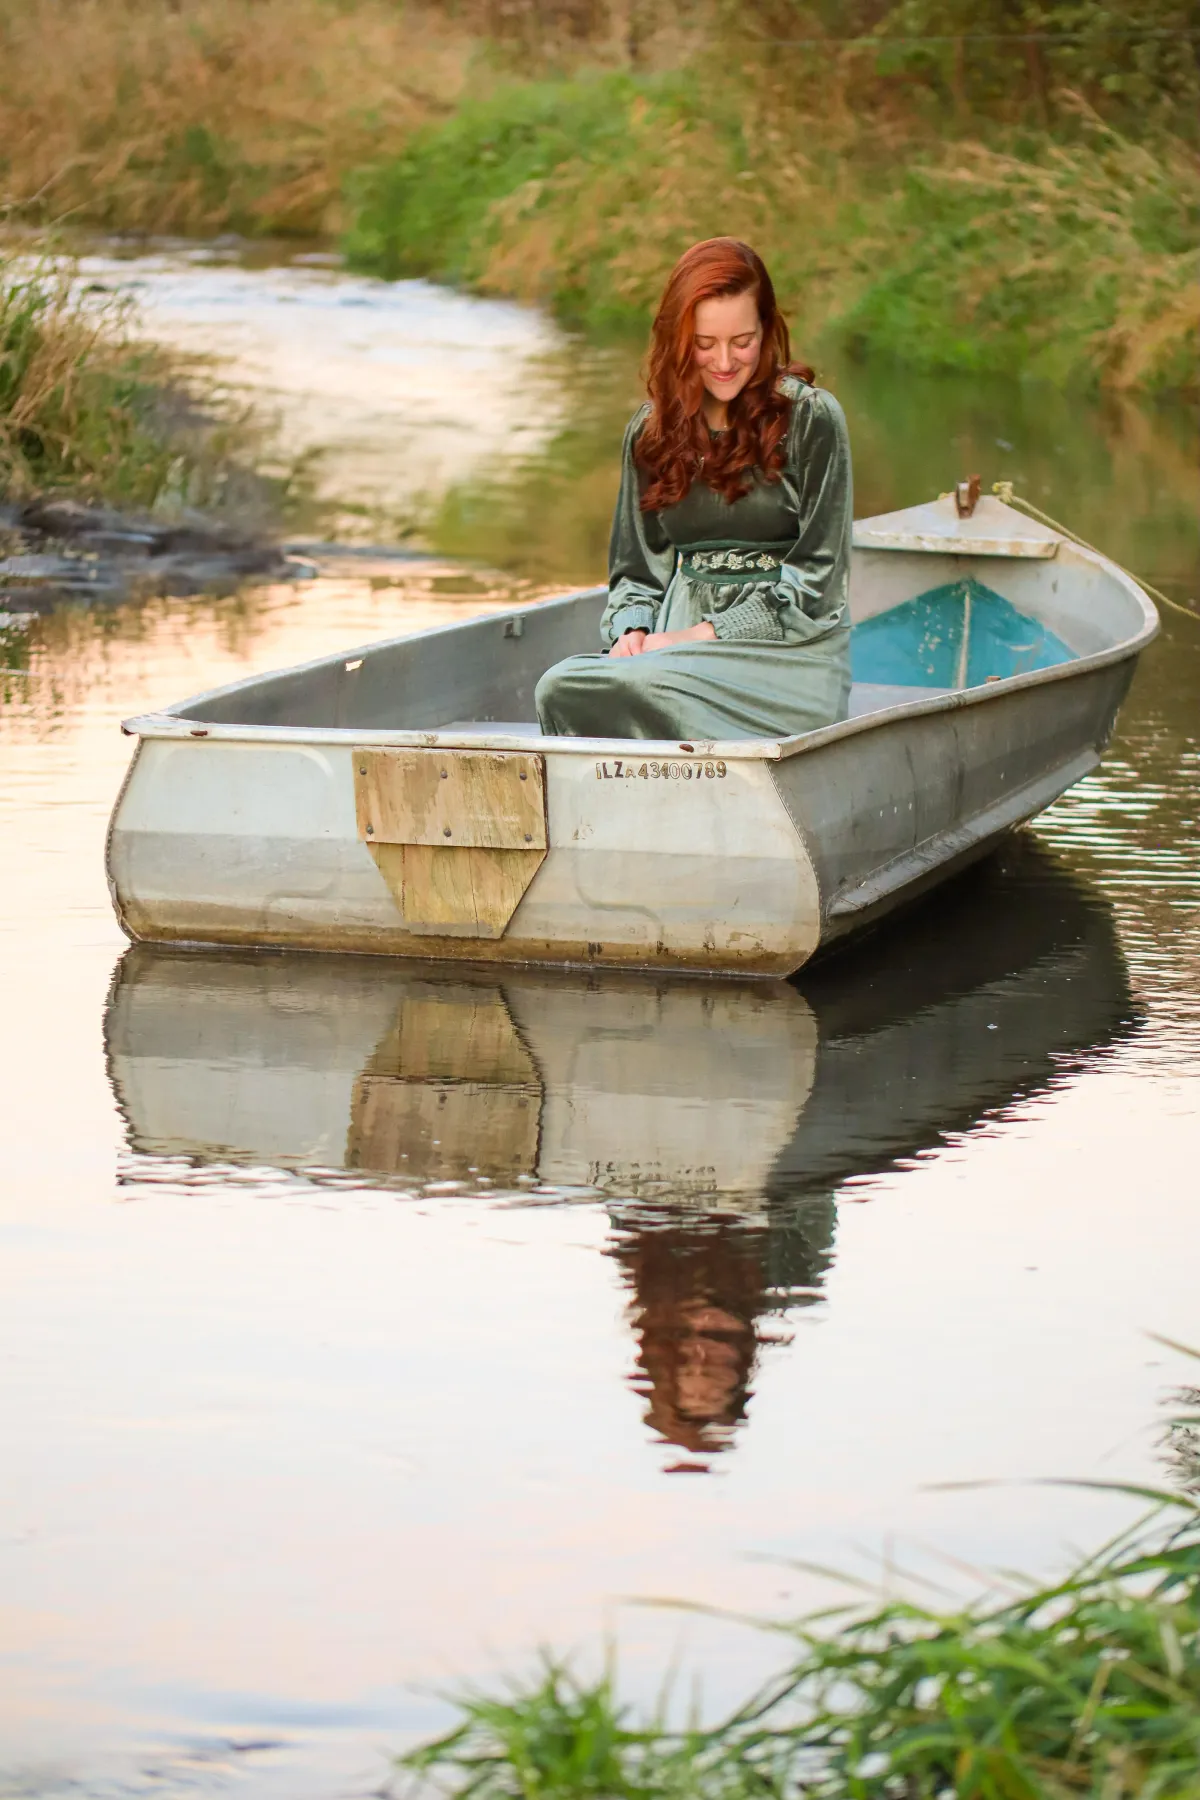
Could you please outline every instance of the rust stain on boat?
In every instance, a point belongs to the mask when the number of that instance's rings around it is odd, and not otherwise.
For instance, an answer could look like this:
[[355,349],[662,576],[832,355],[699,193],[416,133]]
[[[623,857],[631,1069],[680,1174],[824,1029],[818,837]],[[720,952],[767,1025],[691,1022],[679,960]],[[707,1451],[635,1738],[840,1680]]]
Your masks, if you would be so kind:
[[281,948],[495,965],[565,965],[635,969],[674,969],[680,972],[787,976],[804,960],[791,951],[769,952],[756,940],[709,950],[676,948],[661,943],[621,943],[563,939],[497,939],[416,933],[402,928],[338,926],[323,928],[311,924],[292,930],[251,920],[237,910],[207,906],[184,912],[157,906],[152,920],[134,903],[123,910],[122,925],[134,941],[182,944],[197,947]]

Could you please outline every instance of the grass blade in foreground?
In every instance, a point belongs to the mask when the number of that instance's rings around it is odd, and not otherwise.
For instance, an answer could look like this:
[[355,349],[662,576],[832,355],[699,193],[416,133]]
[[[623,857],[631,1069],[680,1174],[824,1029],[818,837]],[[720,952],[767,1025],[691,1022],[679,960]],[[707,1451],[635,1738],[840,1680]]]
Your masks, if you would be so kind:
[[849,1616],[834,1636],[816,1619],[781,1628],[797,1645],[790,1668],[735,1715],[709,1730],[669,1728],[661,1716],[638,1726],[615,1698],[611,1674],[587,1683],[562,1663],[546,1660],[536,1681],[502,1696],[459,1696],[462,1722],[452,1733],[406,1756],[403,1767],[440,1778],[456,1796],[498,1800],[598,1795],[627,1800],[653,1795],[736,1800],[749,1795],[809,1795],[815,1800],[941,1800],[1057,1800],[1090,1795],[1097,1800],[1179,1800],[1200,1795],[1200,1513],[1185,1501],[1183,1522],[1165,1523],[1162,1513],[1109,1546],[1063,1581],[1000,1604],[982,1603],[944,1614],[901,1600]]

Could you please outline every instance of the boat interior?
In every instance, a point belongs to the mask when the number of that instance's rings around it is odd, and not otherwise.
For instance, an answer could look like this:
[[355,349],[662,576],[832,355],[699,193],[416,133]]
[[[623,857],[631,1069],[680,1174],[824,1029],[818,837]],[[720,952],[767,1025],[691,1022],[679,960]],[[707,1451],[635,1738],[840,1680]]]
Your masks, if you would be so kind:
[[[932,548],[929,537],[888,531],[889,522],[934,512],[941,502],[857,526],[851,579],[852,665],[851,718],[1059,666],[1128,641],[1148,628],[1138,596],[1102,562],[992,501],[993,507],[1032,533],[976,542],[949,536]],[[543,670],[569,655],[597,649],[606,590],[595,588],[507,613],[488,614],[452,627],[385,641],[297,668],[257,677],[171,707],[173,717],[219,725],[382,731],[451,731],[457,737],[537,736],[533,691]]]

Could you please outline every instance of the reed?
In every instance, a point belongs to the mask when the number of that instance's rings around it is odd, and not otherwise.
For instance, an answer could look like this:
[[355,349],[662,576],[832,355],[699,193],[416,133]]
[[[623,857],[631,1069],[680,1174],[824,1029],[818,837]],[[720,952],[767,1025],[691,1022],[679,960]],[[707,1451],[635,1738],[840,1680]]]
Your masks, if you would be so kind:
[[14,499],[55,490],[145,508],[199,507],[237,517],[242,525],[261,529],[284,504],[295,473],[273,468],[268,439],[249,417],[229,410],[202,369],[191,367],[138,340],[135,315],[126,304],[84,292],[68,259],[0,257],[0,492]]
[[451,1732],[402,1759],[409,1772],[431,1779],[461,1800],[651,1800],[763,1800],[1074,1800],[1192,1800],[1200,1790],[1200,1516],[1191,1497],[1156,1495],[1166,1513],[1111,1543],[1058,1583],[954,1611],[937,1611],[903,1599],[771,1626],[790,1647],[790,1662],[779,1678],[716,1726],[672,1728],[661,1713],[639,1722],[617,1699],[612,1671],[587,1681],[560,1662],[546,1661],[532,1682],[498,1693],[459,1697],[460,1722]]
[[[473,1692],[456,1697],[460,1720],[450,1732],[401,1758],[401,1767],[463,1800],[850,1800],[1191,1800],[1200,1792],[1200,1505],[1196,1497],[1196,1388],[1180,1386],[1169,1398],[1159,1448],[1171,1485],[1167,1489],[1108,1482],[1077,1483],[1152,1504],[1152,1512],[1048,1586],[1003,1579],[1006,1596],[941,1611],[905,1598],[863,1599],[864,1583],[854,1580],[855,1600],[794,1621],[763,1622],[788,1647],[789,1659],[780,1674],[715,1726],[670,1724],[663,1704],[641,1721],[618,1699],[611,1659],[598,1678],[581,1678],[564,1662],[545,1657],[533,1679],[496,1694]],[[1162,1338],[1165,1347],[1194,1358],[1200,1353]]]

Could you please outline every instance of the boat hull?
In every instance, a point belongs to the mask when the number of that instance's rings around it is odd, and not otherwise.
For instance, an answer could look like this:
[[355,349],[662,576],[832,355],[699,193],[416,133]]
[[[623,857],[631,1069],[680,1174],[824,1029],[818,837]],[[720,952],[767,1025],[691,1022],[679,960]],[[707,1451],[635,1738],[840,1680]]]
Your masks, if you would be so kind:
[[[1154,608],[1132,579],[1097,555],[1036,530],[1018,555],[1020,516],[992,502],[973,556],[963,526],[936,551],[923,515],[909,547],[893,520],[875,548],[869,520],[855,554],[850,601],[856,624],[871,621],[942,584],[985,577],[1007,603],[1063,640],[1066,660],[966,687],[857,687],[848,720],[792,740],[663,744],[540,737],[532,720],[532,687],[547,664],[593,639],[604,593],[599,589],[247,681],[127,725],[141,739],[109,828],[108,867],[115,910],[131,939],[181,944],[258,946],[478,962],[614,966],[779,977],[974,860],[1092,771],[1106,746],[1141,651],[1158,630]],[[496,799],[440,818],[436,796],[482,793],[490,781]],[[389,796],[371,786],[388,757],[403,775]],[[544,791],[544,816],[528,801]]]
[[823,943],[869,924],[991,850],[1013,829],[1036,816],[1098,765],[1134,673],[1133,659],[1056,682],[1050,696],[1038,688],[1010,691],[975,705],[953,706],[935,713],[901,713],[864,732],[828,745],[814,757],[794,758],[773,767],[772,776],[814,868],[820,895]]
[[140,746],[111,834],[109,860],[114,897],[123,927],[134,940],[282,947],[508,963],[601,964],[764,974],[788,973],[810,958],[821,940],[820,904],[815,870],[765,763],[701,757],[545,756],[549,850],[502,936],[494,939],[407,928],[399,902],[359,833],[355,811],[353,746],[145,740]]
[[[352,746],[147,739],[140,744],[111,832],[108,865],[121,924],[134,940],[279,947],[473,961],[612,965],[766,975],[790,974],[828,943],[875,920],[986,852],[1097,765],[1132,675],[1131,661],[1056,682],[1051,705],[1037,690],[999,694],[985,704],[914,713],[902,708],[876,725],[782,760],[545,755],[550,849],[503,935],[495,940],[411,930],[356,826]],[[652,778],[651,765],[681,772]]]

